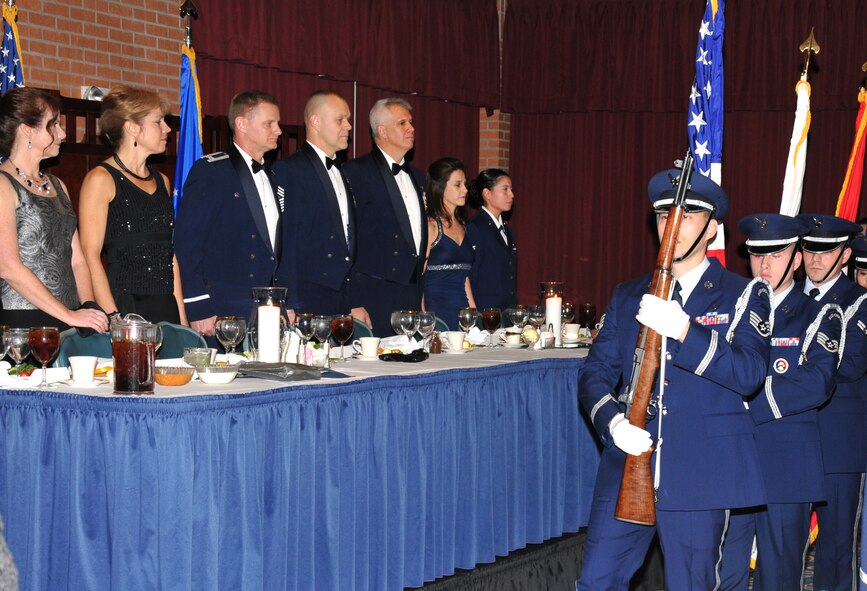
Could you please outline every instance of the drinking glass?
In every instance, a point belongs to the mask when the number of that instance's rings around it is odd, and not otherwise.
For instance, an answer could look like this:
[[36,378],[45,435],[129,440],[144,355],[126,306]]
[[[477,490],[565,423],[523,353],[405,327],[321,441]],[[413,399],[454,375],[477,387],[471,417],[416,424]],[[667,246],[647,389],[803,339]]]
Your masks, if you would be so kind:
[[301,344],[302,348],[306,345],[313,336],[314,331],[313,326],[313,320],[316,315],[309,313],[296,314],[295,325],[302,339],[302,343]]
[[579,324],[590,329],[595,324],[597,312],[595,303],[581,303],[578,312]]
[[477,309],[472,307],[466,307],[460,309],[458,317],[460,327],[468,335],[469,332],[476,323],[479,317],[479,313]]
[[352,317],[348,315],[337,315],[332,317],[331,322],[331,333],[335,339],[341,346],[340,357],[341,362],[347,361],[344,355],[344,346],[346,341],[352,336],[354,329],[354,321]]
[[574,318],[575,314],[575,306],[570,302],[563,302],[561,309],[561,314],[562,324],[564,325],[572,322]]
[[9,348],[5,341],[6,340],[2,338],[6,331],[8,331],[9,327],[5,325],[0,325],[0,362],[4,359],[7,353]]
[[332,329],[331,326],[331,316],[326,316],[318,315],[313,317],[312,322],[313,332],[313,336],[322,344],[326,343],[331,334]]
[[420,322],[419,313],[416,311],[404,310],[400,312],[399,319],[400,328],[402,333],[407,336],[408,340],[412,339],[413,335],[418,331]]
[[47,381],[47,363],[59,352],[60,342],[59,330],[55,327],[35,327],[30,329],[28,336],[28,344],[36,360],[40,362],[42,366],[42,380],[37,387],[42,388],[50,387]]
[[9,354],[15,362],[15,375],[20,377],[20,366],[22,361],[30,353],[30,349],[28,341],[29,333],[29,329],[21,328],[12,328],[4,331],[3,340]]
[[228,355],[234,354],[236,346],[242,342],[246,334],[247,326],[246,319],[235,316],[222,316],[217,319],[215,326],[215,335],[217,339],[221,344]]
[[546,317],[546,311],[544,306],[536,305],[528,307],[528,317],[530,324],[538,330],[540,330],[545,323]]
[[418,332],[422,337],[425,351],[428,351],[429,345],[429,340],[436,327],[436,315],[432,312],[427,311],[419,313],[419,321]]
[[519,327],[523,328],[528,320],[528,312],[527,308],[523,305],[518,305],[515,307],[510,309],[508,315],[513,325]]
[[492,348],[497,346],[493,339],[493,335],[499,327],[501,319],[501,312],[499,308],[485,308],[482,313],[483,323],[486,329],[490,334],[488,341],[487,347]]
[[400,322],[400,318],[401,310],[391,312],[390,320],[390,324],[395,334],[402,334]]

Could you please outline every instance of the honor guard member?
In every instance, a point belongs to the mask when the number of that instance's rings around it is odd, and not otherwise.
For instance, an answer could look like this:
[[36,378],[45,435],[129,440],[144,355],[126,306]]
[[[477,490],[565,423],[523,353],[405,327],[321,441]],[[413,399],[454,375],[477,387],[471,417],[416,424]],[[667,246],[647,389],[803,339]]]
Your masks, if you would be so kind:
[[854,269],[854,280],[860,286],[867,289],[867,236],[860,236],[852,241],[851,245],[852,251],[852,258]]
[[263,92],[245,91],[233,97],[227,118],[234,138],[226,151],[204,156],[193,165],[185,182],[174,231],[174,244],[180,264],[187,314],[191,327],[212,338],[217,315],[248,316],[251,308],[251,287],[272,285],[281,249],[280,219],[285,199],[283,189],[277,185],[269,165],[264,162],[264,153],[276,149],[280,131],[277,99]]
[[[830,400],[819,409],[818,417],[825,474],[826,501],[816,505],[819,533],[815,547],[814,588],[818,590],[852,590],[855,578],[855,534],[857,530],[864,473],[867,463],[865,401],[867,394],[867,366],[854,367],[849,358],[861,354],[856,345],[848,346],[848,333],[845,340],[835,390]],[[804,214],[797,216],[808,224],[810,230],[801,240],[806,278],[801,290],[821,303],[836,303],[847,311],[865,291],[846,277],[842,270],[852,256],[848,241],[862,229],[858,224],[832,215]]]
[[[768,372],[771,302],[770,287],[759,278],[749,282],[706,257],[707,248],[728,208],[728,197],[718,185],[697,173],[692,176],[672,266],[674,292],[670,301],[647,295],[650,275],[618,285],[579,378],[579,400],[596,430],[604,447],[598,471],[578,590],[626,590],[633,575],[642,563],[654,534],[658,532],[665,561],[666,588],[681,591],[713,589],[717,582],[717,568],[728,508],[760,505],[766,502],[752,420],[742,400],[762,385]],[[657,381],[646,431],[630,424],[625,415],[625,403],[617,394],[629,383],[640,323],[664,336],[664,379]],[[614,515],[626,454],[639,455],[655,446],[651,463],[657,499],[655,527],[618,521]],[[649,183],[649,194],[662,236],[680,172],[674,169],[658,173]]]
[[784,591],[801,588],[805,553],[809,538],[811,503],[824,500],[824,475],[816,409],[831,396],[839,360],[839,350],[844,312],[835,304],[820,305],[795,287],[794,274],[803,261],[797,242],[808,229],[806,223],[794,217],[770,213],[747,216],[738,223],[738,229],[748,237],[746,243],[753,275],[769,282],[774,291],[774,310],[769,373],[763,386],[746,400],[756,428],[756,438],[768,503],[760,507],[732,510],[723,548],[721,587],[723,591],[748,590],[751,547],[755,536],[758,556],[752,589],[756,591]]

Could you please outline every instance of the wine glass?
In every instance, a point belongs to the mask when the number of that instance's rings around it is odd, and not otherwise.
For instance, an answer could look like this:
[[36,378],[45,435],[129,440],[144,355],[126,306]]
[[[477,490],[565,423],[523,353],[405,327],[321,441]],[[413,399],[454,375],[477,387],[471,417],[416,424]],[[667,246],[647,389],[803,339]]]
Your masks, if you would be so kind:
[[469,332],[476,323],[479,317],[479,313],[477,309],[473,307],[460,308],[458,318],[459,324],[463,331],[468,334]]
[[401,311],[393,311],[390,316],[390,324],[395,334],[402,334],[400,322],[400,317]]
[[332,317],[331,322],[331,333],[336,341],[340,344],[341,348],[340,355],[340,361],[345,362],[347,361],[344,355],[344,347],[345,343],[352,335],[354,331],[354,321],[352,317],[348,315],[337,315]]
[[309,313],[296,314],[295,326],[302,339],[301,348],[304,348],[313,336],[314,331],[313,328],[313,320],[316,315]]
[[399,313],[399,322],[402,333],[407,336],[409,342],[410,342],[414,334],[418,331],[420,323],[419,312],[415,311],[404,310]]
[[508,315],[513,325],[522,328],[524,327],[528,319],[528,312],[527,308],[523,305],[518,305],[515,307],[510,309]]
[[561,316],[562,324],[564,325],[572,322],[574,318],[575,314],[575,306],[570,302],[563,302],[561,309]]
[[29,333],[29,329],[21,328],[12,328],[4,331],[3,340],[9,354],[16,363],[14,374],[20,377],[20,366],[22,361],[30,353],[30,349],[28,341]]
[[546,318],[546,311],[544,306],[538,305],[533,305],[528,307],[528,317],[530,324],[540,331],[545,322]]
[[589,331],[595,323],[597,314],[596,305],[593,303],[582,303],[579,307],[578,312],[579,324],[586,327]]
[[487,347],[491,348],[497,346],[493,339],[493,335],[499,327],[501,319],[501,312],[499,308],[485,308],[482,313],[483,323],[486,329],[490,334],[488,341]]
[[315,315],[312,320],[313,336],[322,344],[326,343],[331,334],[332,329],[331,326],[331,317],[329,316]]
[[436,326],[436,317],[433,312],[425,311],[419,313],[419,321],[418,332],[422,337],[425,350],[427,352],[429,345],[429,339],[435,330]]
[[35,327],[30,329],[28,336],[28,344],[36,360],[40,362],[42,366],[42,379],[40,383],[37,387],[42,388],[50,387],[47,381],[47,363],[58,353],[60,346],[60,339],[59,330],[55,327]]
[[215,326],[215,336],[224,348],[227,355],[234,355],[236,346],[242,342],[246,334],[247,326],[246,319],[235,316],[222,316],[217,319]]

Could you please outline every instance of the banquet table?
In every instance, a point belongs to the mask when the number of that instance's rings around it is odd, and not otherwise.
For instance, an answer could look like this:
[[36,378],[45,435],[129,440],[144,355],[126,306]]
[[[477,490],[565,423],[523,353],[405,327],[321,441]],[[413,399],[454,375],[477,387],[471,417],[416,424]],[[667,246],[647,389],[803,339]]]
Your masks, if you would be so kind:
[[8,542],[20,572],[22,589],[243,589],[388,590],[419,586],[461,568],[468,569],[524,546],[575,531],[587,524],[599,449],[577,407],[577,378],[584,359],[574,350],[529,351],[498,348],[459,355],[439,355],[419,364],[356,361],[336,367],[348,377],[289,383],[243,378],[224,386],[158,387],[152,396],[115,396],[109,385],[84,389],[65,386],[46,391],[6,386],[0,393],[0,505]]

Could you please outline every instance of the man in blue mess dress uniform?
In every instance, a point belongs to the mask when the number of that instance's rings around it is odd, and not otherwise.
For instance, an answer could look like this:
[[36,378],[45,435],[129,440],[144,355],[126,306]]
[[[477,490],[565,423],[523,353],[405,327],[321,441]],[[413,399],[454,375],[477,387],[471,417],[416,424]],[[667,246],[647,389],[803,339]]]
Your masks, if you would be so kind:
[[[814,587],[815,591],[851,591],[856,583],[856,535],[860,520],[861,501],[867,455],[867,366],[864,362],[864,340],[851,333],[851,320],[847,325],[840,367],[838,371],[836,387],[830,400],[819,409],[818,417],[825,475],[826,501],[816,505],[819,529],[815,550]],[[800,290],[821,303],[835,303],[848,312],[865,291],[846,277],[841,269],[847,264],[852,252],[848,242],[862,229],[858,224],[835,216],[819,214],[803,214],[798,217],[808,223],[809,231],[801,240],[806,278]]]
[[[728,208],[728,197],[718,185],[699,174],[693,174],[672,268],[674,292],[670,301],[647,295],[650,275],[617,286],[603,318],[602,326],[579,378],[579,399],[604,445],[596,483],[578,591],[625,590],[643,560],[654,534],[658,532],[665,561],[666,588],[679,591],[706,591],[716,586],[719,557],[728,508],[761,505],[765,497],[752,420],[741,398],[755,392],[765,380],[768,368],[771,302],[770,286],[758,279],[749,282],[706,257],[707,246]],[[624,415],[625,405],[617,395],[629,381],[640,322],[662,335],[667,352],[661,368],[665,370],[663,397],[655,385],[655,412],[648,422],[646,431],[630,424]],[[618,521],[614,515],[626,453],[638,456],[655,445],[652,464],[657,501],[655,527]],[[655,175],[648,186],[661,236],[680,170],[674,169]]]
[[737,226],[748,238],[746,242],[753,276],[765,279],[774,289],[774,311],[769,374],[762,388],[746,400],[756,427],[756,437],[768,501],[765,506],[732,510],[723,548],[721,587],[723,591],[747,591],[751,550],[755,536],[758,557],[752,590],[757,591],[783,591],[801,588],[805,553],[808,544],[812,503],[824,500],[824,475],[816,409],[828,400],[833,390],[839,359],[839,350],[844,312],[835,304],[820,304],[795,287],[794,274],[803,261],[798,242],[808,229],[806,223],[796,217],[767,213],[747,216]]
[[249,316],[252,305],[251,287],[272,286],[281,251],[280,220],[284,202],[283,189],[278,186],[264,158],[265,153],[276,148],[280,131],[277,98],[259,91],[246,91],[234,96],[229,109],[229,123],[233,133],[233,142],[226,151],[204,156],[193,165],[185,183],[174,231],[174,244],[180,264],[187,314],[193,329],[212,338],[217,315]]

